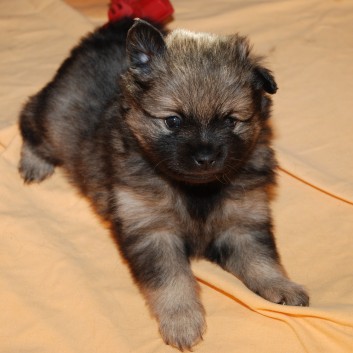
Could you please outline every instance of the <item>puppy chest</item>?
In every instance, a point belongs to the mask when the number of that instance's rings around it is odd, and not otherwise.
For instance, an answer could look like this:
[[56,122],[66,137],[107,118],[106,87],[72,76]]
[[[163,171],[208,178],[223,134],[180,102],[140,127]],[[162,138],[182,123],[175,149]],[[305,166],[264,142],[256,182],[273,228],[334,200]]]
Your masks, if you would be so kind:
[[232,198],[215,195],[208,196],[197,194],[186,195],[181,193],[161,193],[156,195],[148,191],[138,192],[134,189],[117,187],[114,192],[115,198],[115,216],[120,222],[125,233],[153,234],[157,232],[172,233],[185,239],[191,245],[200,246],[201,242],[206,244],[219,234],[233,227],[240,227],[255,222],[264,222],[269,218],[268,206],[264,199],[254,192],[244,196],[240,199],[236,197]]

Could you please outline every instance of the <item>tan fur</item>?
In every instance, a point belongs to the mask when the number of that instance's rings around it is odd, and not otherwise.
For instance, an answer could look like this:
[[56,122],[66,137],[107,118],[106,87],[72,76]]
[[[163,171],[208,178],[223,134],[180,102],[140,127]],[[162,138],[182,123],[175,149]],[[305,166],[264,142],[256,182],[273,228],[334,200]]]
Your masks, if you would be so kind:
[[206,328],[206,324],[204,316],[204,309],[198,298],[199,285],[193,277],[190,271],[186,273],[176,275],[171,281],[167,283],[161,288],[157,290],[146,290],[145,294],[153,314],[159,321],[160,332],[165,342],[182,350],[189,349],[201,340]]

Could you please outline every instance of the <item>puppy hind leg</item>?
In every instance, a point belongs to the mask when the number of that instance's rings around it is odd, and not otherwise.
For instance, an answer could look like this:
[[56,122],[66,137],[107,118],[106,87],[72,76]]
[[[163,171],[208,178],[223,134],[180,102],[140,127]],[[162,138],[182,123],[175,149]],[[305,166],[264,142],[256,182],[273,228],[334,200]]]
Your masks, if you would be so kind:
[[53,174],[55,165],[49,145],[46,141],[46,133],[47,129],[45,125],[46,120],[45,107],[45,89],[38,94],[30,98],[24,107],[20,115],[19,121],[19,125],[23,141],[19,166],[19,172],[25,183],[40,182]]
[[19,166],[19,172],[25,183],[40,182],[47,178],[53,174],[55,168],[54,164],[53,164],[39,156],[31,146],[26,142],[24,142],[21,151],[21,156]]

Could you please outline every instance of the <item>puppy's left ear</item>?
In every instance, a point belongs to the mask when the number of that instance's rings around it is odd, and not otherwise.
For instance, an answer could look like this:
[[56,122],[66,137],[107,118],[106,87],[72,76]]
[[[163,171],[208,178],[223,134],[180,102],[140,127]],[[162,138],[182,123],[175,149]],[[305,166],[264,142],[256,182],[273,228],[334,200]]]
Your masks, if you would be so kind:
[[127,51],[130,62],[130,67],[136,72],[141,74],[149,72],[150,66],[153,60],[164,53],[166,46],[162,33],[146,21],[140,19],[136,19],[135,22],[128,32],[127,37]]
[[278,89],[278,87],[273,76],[271,71],[261,66],[256,66],[254,69],[255,81],[255,85],[256,85],[258,89],[262,89],[266,92],[270,94],[275,94]]

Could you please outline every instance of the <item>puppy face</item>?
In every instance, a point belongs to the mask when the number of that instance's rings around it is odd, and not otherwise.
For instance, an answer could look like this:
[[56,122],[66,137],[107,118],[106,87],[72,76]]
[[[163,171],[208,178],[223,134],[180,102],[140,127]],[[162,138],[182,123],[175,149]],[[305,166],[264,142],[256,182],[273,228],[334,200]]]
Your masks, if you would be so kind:
[[171,178],[190,183],[205,183],[217,180],[229,181],[248,157],[261,131],[264,121],[268,115],[270,101],[266,93],[276,93],[276,83],[268,70],[260,66],[257,59],[251,56],[249,46],[245,38],[237,36],[219,36],[207,34],[197,34],[181,30],[172,32],[165,39],[155,28],[140,20],[133,26],[128,35],[127,48],[131,66],[123,79],[130,112],[127,116],[128,125],[148,157],[156,167]]

